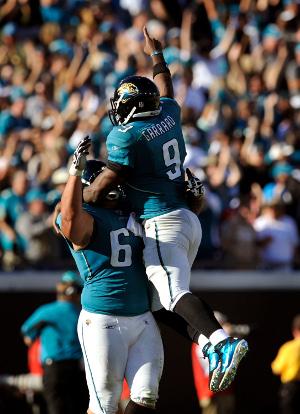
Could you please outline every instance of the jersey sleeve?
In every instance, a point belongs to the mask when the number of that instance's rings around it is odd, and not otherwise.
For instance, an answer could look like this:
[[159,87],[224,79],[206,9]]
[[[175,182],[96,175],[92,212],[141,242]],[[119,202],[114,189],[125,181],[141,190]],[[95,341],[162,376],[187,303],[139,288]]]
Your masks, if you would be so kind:
[[128,125],[128,126],[115,126],[108,136],[106,144],[108,155],[108,161],[119,164],[123,166],[134,167],[135,149],[136,138],[133,136],[132,132],[133,126]]
[[41,328],[48,322],[49,316],[45,311],[45,307],[43,306],[42,306],[35,311],[24,323],[21,328],[21,333],[22,331],[23,336],[29,337],[33,340],[37,338],[40,334]]

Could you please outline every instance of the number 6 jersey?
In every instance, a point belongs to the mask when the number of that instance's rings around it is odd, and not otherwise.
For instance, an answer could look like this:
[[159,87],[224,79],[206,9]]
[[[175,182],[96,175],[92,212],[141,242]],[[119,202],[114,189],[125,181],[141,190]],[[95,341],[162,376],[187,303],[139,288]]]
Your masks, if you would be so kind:
[[108,162],[131,167],[131,173],[126,185],[126,193],[138,218],[146,219],[167,213],[182,207],[186,208],[183,162],[186,155],[185,145],[180,124],[180,108],[174,99],[166,98],[161,98],[161,111],[159,115],[154,117],[141,119],[136,118],[133,122],[123,126],[114,126],[107,139]]
[[[149,310],[148,281],[142,259],[143,242],[141,237],[137,237],[126,229],[128,217],[117,213],[112,210],[91,206],[84,204],[84,208],[94,219],[94,230],[90,242],[86,248],[78,250],[74,250],[70,242],[66,240],[84,283],[81,299],[82,308],[89,312],[111,315],[128,316],[134,316],[142,314]],[[61,219],[59,214],[56,224],[60,225]]]

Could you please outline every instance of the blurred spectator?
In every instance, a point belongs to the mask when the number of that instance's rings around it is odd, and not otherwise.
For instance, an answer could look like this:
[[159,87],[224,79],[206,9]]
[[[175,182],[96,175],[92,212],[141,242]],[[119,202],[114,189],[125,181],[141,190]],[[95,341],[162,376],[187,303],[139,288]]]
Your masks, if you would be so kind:
[[2,191],[0,199],[0,236],[1,246],[3,250],[3,264],[5,269],[10,270],[16,267],[20,262],[20,257],[23,253],[25,245],[22,236],[16,231],[16,223],[20,215],[25,211],[26,205],[26,199],[25,195],[27,188],[27,177],[25,172],[21,170],[17,170],[14,174],[11,181],[11,188]]
[[[82,137],[90,135],[93,141],[93,157],[106,158],[105,139],[111,127],[107,115],[107,105],[117,83],[125,76],[135,74],[152,77],[151,63],[144,54],[142,28],[146,24],[150,33],[161,41],[173,78],[176,97],[181,107],[183,129],[187,140],[187,165],[205,176],[207,191],[217,208],[213,228],[213,242],[202,246],[213,267],[217,263],[214,259],[223,220],[232,200],[251,196],[253,183],[263,190],[265,201],[280,199],[286,204],[288,213],[299,222],[300,214],[297,198],[297,173],[300,167],[300,102],[299,79],[300,46],[299,2],[260,0],[256,2],[215,0],[166,2],[159,0],[131,0],[91,2],[67,0],[11,0],[0,5],[0,190],[11,191],[11,177],[16,169],[23,169],[27,174],[28,190],[40,186],[47,195],[47,205],[51,214],[62,188],[52,179],[57,171],[67,168],[70,154]],[[4,220],[10,227],[0,224],[2,252],[1,266],[8,270],[20,266],[15,259],[24,247],[19,241],[12,243],[13,232],[16,236],[15,221],[10,218]],[[202,221],[210,218],[210,207],[201,217]],[[210,224],[208,241],[212,241]],[[11,242],[2,241],[8,237]]]
[[279,397],[280,401],[280,414],[296,414],[299,412],[300,402],[300,315],[296,315],[293,319],[292,324],[292,333],[293,339],[287,342],[281,346],[276,357],[271,366],[274,374],[280,376],[281,384]]
[[84,374],[80,364],[82,356],[81,350],[77,334],[77,323],[80,310],[80,303],[81,281],[78,275],[74,272],[65,272],[56,287],[57,297],[56,301],[39,307],[24,323],[21,328],[22,333],[26,345],[30,346],[36,338],[40,338],[41,344],[41,360],[43,368],[43,382],[44,394],[47,404],[48,414],[82,414],[86,409],[88,404],[87,397],[87,391]]
[[55,206],[60,200],[67,181],[68,179],[68,171],[66,168],[62,167],[54,171],[54,172],[51,179],[51,184],[53,185],[53,189],[49,191],[46,197],[46,201],[48,205],[52,208],[56,207]]
[[58,256],[58,241],[52,229],[52,222],[51,217],[47,210],[45,195],[42,191],[36,188],[29,191],[26,197],[27,205],[28,203],[28,211],[23,212],[19,217],[16,223],[16,229],[18,233],[23,239],[26,246],[24,256],[28,263],[35,268],[47,268],[51,262],[55,260]]
[[278,201],[290,201],[290,196],[287,190],[287,184],[288,178],[292,171],[291,165],[287,164],[277,164],[272,168],[271,172],[274,179],[274,182],[267,184],[263,189],[263,197],[265,203],[270,203]]
[[[205,196],[203,204],[202,210],[199,216],[202,228],[203,235],[202,233],[201,247],[196,258],[195,266],[202,268],[218,268],[220,264],[220,236],[219,231],[222,209],[222,203],[219,196],[206,188]],[[207,185],[206,181],[203,182]]]
[[253,224],[253,215],[252,213],[249,199],[243,200],[235,201],[240,204],[232,214],[231,217],[224,221],[221,230],[221,243],[224,254],[224,264],[225,268],[238,269],[256,269],[258,260],[258,250],[256,233]]
[[293,51],[294,55],[292,59],[286,66],[286,78],[288,86],[289,91],[291,95],[291,102],[293,107],[300,108],[300,43],[295,43]]
[[0,115],[0,139],[4,139],[7,133],[11,132],[13,130],[19,130],[29,128],[31,124],[29,119],[25,117],[24,113],[25,109],[25,101],[22,97],[13,102],[9,110],[2,111]]
[[291,217],[285,214],[285,206],[281,203],[267,204],[263,206],[261,215],[255,220],[254,227],[257,233],[257,237],[262,247],[261,250],[261,264],[263,269],[283,271],[290,271],[293,269],[293,265],[296,249],[299,244],[299,236],[297,226],[295,220]]

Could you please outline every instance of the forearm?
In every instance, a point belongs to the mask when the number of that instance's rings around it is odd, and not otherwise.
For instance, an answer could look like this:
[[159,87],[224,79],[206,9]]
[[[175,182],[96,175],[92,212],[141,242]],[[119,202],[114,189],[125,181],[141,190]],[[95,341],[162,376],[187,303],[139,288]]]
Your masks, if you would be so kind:
[[82,207],[82,186],[80,177],[76,176],[69,176],[69,178],[62,196],[61,203],[61,231],[71,242],[77,245],[81,245],[91,233],[91,227],[89,223],[86,219],[87,213],[85,213]]
[[[170,72],[168,71],[161,73],[157,74],[154,78],[154,81],[159,91],[161,97],[165,97],[174,98],[174,94],[172,81]],[[153,67],[158,64],[167,66],[162,52],[161,54],[155,55],[151,57],[152,59]]]
[[76,176],[69,176],[66,186],[62,195],[61,202],[61,209],[62,219],[69,221],[73,219],[82,209],[82,186],[80,177]]
[[123,181],[121,176],[117,172],[112,170],[106,167],[102,173],[98,175],[92,184],[84,189],[83,196],[84,202],[89,203],[95,203],[100,200],[104,198],[110,191]]

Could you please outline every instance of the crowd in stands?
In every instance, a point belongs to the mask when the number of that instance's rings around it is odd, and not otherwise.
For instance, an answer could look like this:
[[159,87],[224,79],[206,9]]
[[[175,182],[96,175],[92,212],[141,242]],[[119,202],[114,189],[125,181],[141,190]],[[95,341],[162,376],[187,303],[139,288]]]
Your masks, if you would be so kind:
[[150,35],[162,41],[165,56],[172,74],[176,98],[182,109],[182,125],[187,148],[186,166],[202,179],[206,188],[205,205],[200,217],[203,228],[203,239],[195,266],[202,268],[293,270],[299,268],[300,172],[300,3],[292,0],[96,0],[7,0],[0,3],[0,268],[7,270],[30,268],[46,269],[65,266],[68,261],[63,245],[51,230],[51,215],[67,180],[70,158],[80,139],[89,134],[93,142],[93,156],[105,159],[105,140],[112,126],[107,115],[109,99],[119,81],[130,74],[152,77],[151,61],[143,52],[144,41],[142,29],[146,24]]

